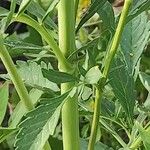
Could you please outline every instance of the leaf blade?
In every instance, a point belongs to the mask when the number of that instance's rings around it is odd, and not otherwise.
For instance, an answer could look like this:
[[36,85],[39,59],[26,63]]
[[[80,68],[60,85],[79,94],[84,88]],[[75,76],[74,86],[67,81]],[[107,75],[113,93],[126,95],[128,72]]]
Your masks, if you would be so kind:
[[[15,149],[18,150],[28,149],[31,150],[40,150],[42,149],[50,134],[52,135],[54,131],[58,121],[61,108],[70,91],[68,91],[62,95],[45,101],[45,104],[43,101],[42,104],[34,110],[30,112],[26,115],[27,119],[21,123],[19,127],[21,128],[17,136],[17,140],[15,144],[17,148]],[[38,119],[38,124],[37,122]],[[30,127],[29,125],[30,123]]]
[[86,14],[85,14],[79,23],[76,29],[76,32],[78,32],[78,31],[84,23],[90,19],[98,10],[99,9],[101,9],[103,5],[104,5],[107,0],[103,0],[99,1],[100,0],[94,0]]
[[67,73],[63,72],[56,71],[51,69],[47,70],[46,69],[42,69],[43,76],[49,80],[50,81],[58,84],[63,83],[76,81],[79,80],[75,77]]

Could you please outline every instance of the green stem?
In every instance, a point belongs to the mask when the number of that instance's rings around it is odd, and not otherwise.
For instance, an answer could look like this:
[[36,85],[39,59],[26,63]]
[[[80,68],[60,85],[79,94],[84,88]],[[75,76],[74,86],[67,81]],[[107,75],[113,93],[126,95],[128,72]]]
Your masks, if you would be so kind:
[[119,20],[119,22],[114,36],[113,39],[111,47],[107,54],[105,60],[105,64],[104,62],[105,66],[103,72],[104,77],[107,78],[108,74],[110,69],[111,63],[117,51],[121,38],[124,27],[126,23],[126,19],[129,11],[130,5],[131,7],[132,0],[125,0],[124,6],[122,11],[121,16]]
[[[138,138],[129,146],[131,150],[135,150],[139,148],[142,141],[141,137],[139,135]],[[148,133],[150,132],[150,125],[146,130],[147,134]]]
[[[12,81],[21,100],[24,104],[24,105],[29,111],[33,109],[34,107],[33,103],[32,103],[27,90],[20,76],[17,71],[17,69],[16,69],[14,64],[5,46],[4,47],[4,43],[2,35],[0,33],[0,57],[4,65],[5,66]],[[48,142],[49,141],[47,141],[44,148],[46,150],[51,150],[50,146]]]
[[58,9],[58,16],[59,32],[59,45],[62,52],[65,56],[66,57],[68,57],[74,50],[75,52],[75,11],[74,0],[60,0],[59,6]]
[[[59,46],[64,56],[67,57],[74,51],[75,51],[75,7],[74,0],[60,0],[60,2],[58,8],[58,15],[59,35]],[[62,109],[62,124],[63,140],[63,144],[64,150],[78,150],[80,149],[79,142],[79,117],[78,110],[77,93],[73,98],[69,98],[64,105]],[[63,83],[65,84],[61,84],[61,93],[63,93],[67,91],[71,88],[74,87],[75,83]],[[59,68],[61,72],[62,71],[70,73],[74,73],[74,71],[73,69],[65,68]]]
[[78,12],[79,0],[75,0],[75,20],[77,15]]
[[49,45],[52,49],[58,60],[60,65],[61,65],[60,67],[64,68],[68,69],[66,68],[71,68],[70,64],[69,63],[65,57],[64,56],[57,44],[54,39],[43,26],[41,26],[38,22],[34,20],[30,17],[24,14],[23,14],[21,15],[20,15],[13,19],[13,21],[16,21],[24,23],[32,27],[37,31],[39,32],[39,33],[43,38]]
[[17,71],[17,69],[16,69],[14,64],[5,46],[4,47],[4,43],[2,35],[0,33],[0,57],[3,63],[6,68],[11,79],[13,83],[20,98],[24,104],[25,106],[28,110],[32,110],[34,106],[33,105],[28,94],[28,92],[22,80]]
[[102,93],[101,88],[100,90],[97,86],[96,88],[95,103],[95,107],[94,112],[91,131],[88,147],[88,150],[94,150],[95,140],[96,142],[97,130],[99,122],[100,107],[100,100],[102,96]]
[[93,119],[92,125],[90,138],[89,141],[88,150],[94,150],[94,146],[96,138],[97,130],[97,125],[99,121],[100,113],[98,113],[101,111],[96,109],[100,109],[100,103],[102,96],[103,93],[102,90],[104,87],[108,77],[108,75],[112,61],[117,51],[121,38],[122,33],[125,25],[127,16],[129,11],[130,5],[131,7],[132,0],[125,0],[125,2],[119,22],[115,33],[113,39],[112,44],[110,48],[110,49],[106,55],[104,66],[103,74],[104,78],[102,81],[99,89],[101,89],[100,92],[97,97],[99,98],[96,98],[95,107]]

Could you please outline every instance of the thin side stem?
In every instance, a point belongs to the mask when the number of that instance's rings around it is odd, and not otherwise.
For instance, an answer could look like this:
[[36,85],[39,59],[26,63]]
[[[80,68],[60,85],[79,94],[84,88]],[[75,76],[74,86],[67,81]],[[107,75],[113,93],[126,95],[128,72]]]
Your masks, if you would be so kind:
[[100,107],[100,102],[102,95],[102,93],[101,88],[100,90],[97,86],[96,88],[95,103],[94,115],[93,116],[92,125],[90,137],[88,146],[88,150],[94,150],[95,140],[96,142],[97,130],[99,122]]
[[79,0],[75,0],[75,20],[77,15],[78,12]]
[[3,63],[6,68],[11,79],[13,83],[20,98],[24,104],[25,106],[28,110],[32,110],[34,107],[32,103],[28,94],[28,92],[20,76],[17,71],[17,69],[16,69],[14,64],[5,46],[4,47],[4,43],[2,35],[0,33],[0,57]]
[[[104,66],[103,74],[104,78],[103,81],[102,81],[99,89],[101,89],[103,89],[107,80],[108,76],[108,75],[112,61],[117,51],[121,38],[122,33],[126,22],[126,20],[132,0],[125,0],[125,3],[122,12],[115,34],[113,38],[112,44],[110,48],[110,49],[106,55]],[[98,110],[97,111],[98,107],[100,109],[100,103],[102,96],[103,93],[102,90],[101,91],[99,95],[99,99],[96,98],[94,114],[93,119],[92,125],[90,138],[88,148],[88,150],[94,150],[94,146],[96,138],[97,130],[97,125],[99,121],[100,114],[100,110]],[[99,102],[97,102],[98,100]]]
[[70,64],[69,63],[65,57],[64,56],[57,44],[53,38],[44,27],[40,25],[37,21],[34,20],[30,17],[24,14],[23,14],[21,15],[20,15],[13,19],[13,21],[16,21],[24,23],[32,27],[37,31],[39,32],[39,33],[43,38],[49,45],[52,49],[57,58],[60,65],[61,65],[60,67],[64,68],[68,69],[66,68],[71,68]]
[[105,64],[103,72],[103,75],[106,79],[108,75],[110,69],[111,63],[117,51],[121,38],[122,34],[126,21],[127,16],[129,11],[130,5],[131,7],[132,0],[125,0],[124,6],[121,14],[117,28],[114,36],[113,39],[111,47],[107,54],[105,59],[105,63],[103,64]]
[[[141,137],[139,135],[138,138],[129,146],[131,150],[135,150],[138,149],[142,141]],[[146,130],[146,132],[150,132],[150,125]]]
[[[18,73],[14,63],[13,63],[12,59],[9,54],[5,46],[4,47],[4,43],[1,33],[0,35],[0,57],[5,67],[6,68],[11,79],[20,98],[20,100],[21,100],[28,111],[32,110],[34,107],[34,106],[30,98],[27,90],[19,74]],[[42,150],[51,150],[50,146],[48,142],[49,141],[47,141],[44,149]]]
[[[61,51],[66,58],[73,52],[75,51],[75,5],[74,1],[76,0],[60,0],[58,8],[58,12],[59,40],[59,46],[61,50]],[[63,144],[64,150],[80,150],[79,137],[79,118],[78,109],[77,94],[75,94],[75,96],[71,98],[68,98],[62,109],[62,124],[63,140]],[[75,83],[74,83],[70,82],[72,83],[67,83],[61,84],[61,92],[62,94],[66,92],[69,89],[74,87]],[[75,73],[75,71],[74,69],[64,68],[59,68],[60,71],[62,71],[70,73]]]

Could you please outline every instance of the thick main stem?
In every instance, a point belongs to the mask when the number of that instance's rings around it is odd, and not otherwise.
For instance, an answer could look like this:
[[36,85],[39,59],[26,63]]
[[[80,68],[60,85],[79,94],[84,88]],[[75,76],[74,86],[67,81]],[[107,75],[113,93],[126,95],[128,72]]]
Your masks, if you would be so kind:
[[114,57],[117,51],[121,38],[122,33],[126,22],[126,20],[132,0],[125,0],[125,3],[122,12],[115,34],[113,38],[112,44],[110,48],[110,49],[106,55],[105,62],[104,61],[104,66],[103,75],[104,79],[101,83],[100,88],[101,92],[96,96],[96,100],[94,113],[92,125],[90,138],[88,148],[88,150],[94,150],[94,146],[96,138],[97,130],[97,125],[99,121],[100,112],[101,111],[96,109],[100,109],[100,103],[102,96],[103,93],[102,90],[104,87],[107,80],[111,64]]
[[[59,35],[59,46],[61,50],[61,51],[66,58],[74,51],[75,51],[75,7],[74,0],[60,0],[60,2],[58,8],[58,15]],[[76,94],[73,98],[69,98],[62,108],[62,124],[63,140],[63,144],[64,150],[78,150],[80,149],[79,142],[79,120],[78,107],[77,96]],[[75,83],[65,83],[61,85],[61,93],[65,93],[69,89],[73,87],[74,87]],[[59,66],[59,70],[62,71],[70,73],[74,73],[74,70],[72,69],[60,67]],[[61,66],[61,64],[58,65]]]

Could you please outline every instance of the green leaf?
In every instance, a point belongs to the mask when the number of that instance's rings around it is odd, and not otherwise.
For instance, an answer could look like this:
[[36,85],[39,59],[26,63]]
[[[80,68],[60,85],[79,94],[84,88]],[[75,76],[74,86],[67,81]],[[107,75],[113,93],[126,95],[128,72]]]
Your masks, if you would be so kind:
[[42,69],[43,76],[48,79],[48,80],[58,84],[63,83],[76,81],[79,80],[75,77],[67,73],[63,72],[56,71],[51,69],[47,70],[48,69]]
[[[42,70],[42,65],[43,64],[39,65],[35,62],[31,62],[17,61],[17,65],[18,71],[20,74],[23,80],[24,80],[26,84],[31,86],[36,87],[36,85],[40,87],[47,88],[48,88],[56,92],[56,91],[60,91],[59,90],[58,86],[54,83],[43,77]],[[46,63],[45,65],[47,66]],[[46,69],[48,69],[47,67]]]
[[115,19],[114,12],[112,6],[112,4],[111,4],[107,1],[101,9],[98,9],[97,13],[99,14],[101,19],[102,19],[104,27],[108,30],[112,32],[113,33],[114,33],[115,27]]
[[[94,63],[94,66],[98,56],[97,50],[98,48],[97,47],[99,46],[97,46],[99,42],[99,37],[89,42],[84,46],[73,52],[68,58],[70,61],[77,61],[75,60],[74,60],[76,56],[77,55],[82,52],[90,51],[92,56],[90,56],[91,60],[91,65],[92,63],[91,67]],[[81,57],[84,58],[85,57],[85,53],[83,53]],[[77,58],[77,60],[79,59],[81,58]]]
[[97,11],[101,9],[107,0],[103,0],[99,1],[100,0],[94,0],[91,5],[89,9],[85,15],[83,17],[79,23],[77,27],[76,32],[78,32],[78,31],[86,21],[88,21]]
[[100,71],[98,66],[95,66],[93,67],[86,73],[85,78],[85,82],[89,84],[96,84],[100,79],[101,77],[102,79],[102,75],[101,71]]
[[53,98],[45,101],[43,100],[41,105],[34,110],[30,112],[26,115],[26,119],[20,124],[20,130],[17,136],[16,146],[16,150],[37,150],[41,150],[49,137],[49,135],[53,135],[56,126],[59,118],[61,108],[65,100],[68,96],[70,92],[71,91],[69,91],[64,94],[58,97]]
[[147,74],[143,72],[140,72],[139,75],[141,81],[143,85],[148,91],[149,93],[150,91],[150,75]]
[[11,39],[5,39],[4,43],[7,47],[9,54],[13,57],[20,56],[21,54],[21,56],[25,53],[31,53],[35,52],[33,53],[38,53],[42,51],[43,50],[47,50],[43,47],[38,45],[33,44],[17,39],[9,40]]
[[145,130],[139,123],[135,124],[137,125],[139,132],[140,135],[143,142],[144,146],[146,150],[150,150],[150,130]]
[[9,13],[10,12],[6,9],[2,7],[0,7],[0,17],[6,17]]
[[133,111],[135,103],[135,98],[134,85],[134,81],[133,76],[130,72],[130,71],[127,66],[123,56],[119,56],[119,54],[115,59],[112,66],[109,77],[110,83],[113,89],[114,93],[116,97],[117,98],[124,109],[126,113],[130,120],[132,120],[133,115]]
[[9,95],[8,83],[4,83],[6,84],[2,84],[4,85],[0,87],[0,126],[4,118],[6,112],[7,106]]
[[44,21],[50,13],[56,6],[59,2],[61,0],[55,0],[51,1],[51,2],[45,14],[42,19],[42,22],[44,22]]
[[25,10],[31,2],[31,0],[22,0],[22,1],[19,8],[17,15],[19,15],[25,11]]
[[[17,66],[18,73],[19,73],[21,77],[24,81],[26,85],[41,90],[47,89],[47,91],[56,92],[60,91],[60,90],[56,84],[43,77],[42,70],[42,68],[48,69],[52,67],[51,66],[49,63],[48,65],[43,62],[40,63],[42,64],[37,64],[36,62],[30,61],[27,62],[23,61],[18,61],[16,62]],[[9,80],[10,79],[8,75],[9,74],[0,74],[0,77],[6,80]]]
[[127,145],[126,144],[120,136],[110,124],[103,119],[100,119],[100,122],[102,126],[103,126],[105,130],[109,132],[123,147],[127,147]]
[[[19,123],[22,118],[28,111],[22,102],[23,101],[20,101],[15,108],[9,120],[9,125],[11,128],[15,128]],[[30,99],[31,99],[33,104],[35,105],[43,93],[44,92],[37,89],[32,89],[29,93]]]
[[150,7],[150,0],[134,0],[133,3],[131,11],[130,11],[128,16],[127,21],[128,22],[139,15],[140,14],[145,11],[149,9]]
[[[45,9],[44,11],[43,9],[38,3],[31,0],[31,1],[30,5],[26,8],[27,10],[28,11],[33,15],[42,20],[42,19],[46,12],[45,13]],[[57,26],[52,19],[48,16],[45,20],[44,23],[46,23],[49,27],[53,29],[57,29]],[[17,0],[17,4],[21,5],[19,4],[21,4],[21,0]]]
[[16,132],[18,129],[12,128],[4,128],[0,127],[0,143],[4,141],[6,139],[12,134]]
[[148,21],[148,18],[146,13],[144,12],[134,19],[127,24],[123,33],[121,43],[121,48],[125,58],[125,60],[129,69],[132,74],[134,74],[135,67],[138,61],[141,56],[141,55],[147,44],[150,36],[150,21]]
[[[113,148],[111,148],[108,146],[100,142],[97,142],[95,145],[95,146],[94,150],[113,150]],[[81,149],[83,150],[87,150],[88,146],[88,142],[86,140],[82,139],[80,141],[81,145]]]

